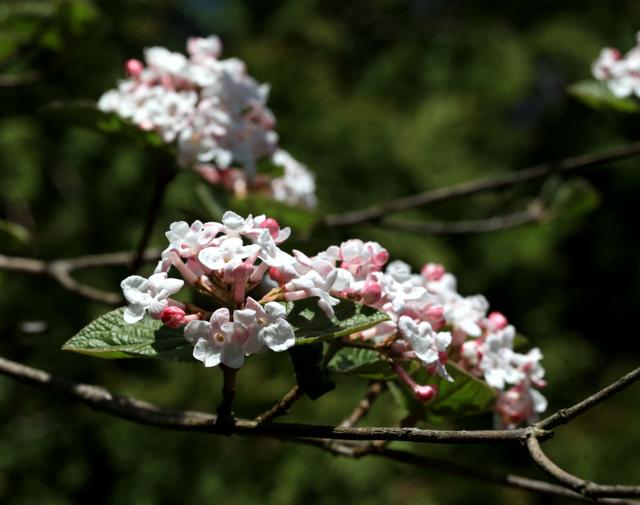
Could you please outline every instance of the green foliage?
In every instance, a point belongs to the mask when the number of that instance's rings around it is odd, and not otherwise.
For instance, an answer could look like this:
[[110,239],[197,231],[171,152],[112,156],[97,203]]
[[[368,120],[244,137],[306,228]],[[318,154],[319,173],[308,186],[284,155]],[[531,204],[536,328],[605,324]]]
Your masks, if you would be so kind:
[[633,97],[621,98],[613,94],[605,83],[599,81],[589,80],[584,80],[571,85],[568,89],[569,93],[587,105],[595,109],[609,111],[628,113],[636,113],[640,112],[640,101]]
[[391,392],[399,407],[407,413],[420,419],[431,422],[437,422],[445,418],[482,414],[491,410],[497,397],[496,391],[484,382],[471,375],[453,363],[449,363],[446,368],[453,379],[451,383],[438,375],[430,376],[423,367],[412,375],[416,383],[435,385],[438,389],[438,395],[432,400],[425,404],[416,399],[412,392],[402,383],[389,384]]
[[[168,328],[161,323],[146,316],[139,322],[131,324],[125,322],[123,316],[124,308],[119,308],[101,316],[92,322],[64,344],[63,350],[71,351],[107,359],[138,358],[157,358],[178,361],[195,361],[192,357],[192,346],[184,339],[183,331]],[[316,299],[306,299],[296,302],[286,302],[288,320],[294,328],[297,345],[311,346],[369,328],[388,318],[385,314],[371,308],[343,299],[335,308],[335,316],[330,320],[318,306]]]
[[365,330],[379,323],[390,319],[386,314],[374,308],[343,299],[334,307],[334,316],[330,318],[319,308],[316,298],[309,298],[294,302],[285,302],[287,309],[287,320],[293,326],[296,336],[296,345],[307,345],[332,340]]
[[138,358],[156,358],[190,362],[195,361],[192,355],[193,346],[186,341],[181,330],[172,330],[161,323],[146,316],[139,322],[132,324],[126,323],[123,318],[124,308],[120,308],[107,313],[93,321],[63,345],[62,349],[92,356],[109,359]]

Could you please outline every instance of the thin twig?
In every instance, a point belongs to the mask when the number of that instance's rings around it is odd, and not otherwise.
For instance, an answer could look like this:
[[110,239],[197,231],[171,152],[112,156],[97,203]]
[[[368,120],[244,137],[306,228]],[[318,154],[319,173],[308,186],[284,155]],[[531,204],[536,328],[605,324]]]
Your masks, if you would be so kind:
[[288,414],[290,407],[305,394],[298,385],[295,385],[279,400],[268,410],[256,417],[254,421],[259,424],[267,423],[280,416]]
[[[217,425],[217,416],[207,413],[167,409],[132,398],[116,395],[99,386],[75,383],[54,376],[44,371],[29,367],[0,357],[0,373],[38,387],[63,393],[94,408],[138,423],[170,429],[222,434],[251,435],[282,439],[297,438],[313,438],[343,440],[382,440],[445,444],[482,444],[515,443],[523,441],[529,432],[529,427],[511,430],[440,430],[409,428],[372,427],[338,427],[321,425],[288,423],[273,423],[259,424],[252,420],[236,419],[232,427]],[[549,431],[543,436],[552,436]]]
[[384,383],[380,381],[375,381],[368,387],[364,396],[350,415],[340,423],[339,427],[353,427],[363,418],[367,415],[376,399],[382,394],[385,389]]
[[389,218],[384,218],[378,223],[378,227],[399,231],[422,234],[446,235],[459,234],[488,233],[540,222],[546,217],[543,207],[537,202],[533,202],[526,210],[479,220],[435,221],[418,222]]
[[225,426],[231,429],[235,421],[234,415],[232,410],[233,402],[235,398],[236,390],[236,380],[237,370],[221,364],[220,367],[223,377],[222,400],[217,410],[217,426]]
[[[49,276],[67,290],[94,301],[112,305],[116,305],[122,303],[122,296],[118,293],[97,289],[82,283],[74,279],[71,274],[76,270],[99,267],[125,265],[130,263],[134,256],[132,252],[117,252],[97,255],[90,255],[74,258],[54,260],[50,261],[37,259],[0,255],[0,270],[4,270],[27,273],[37,275]],[[143,256],[144,261],[152,261],[158,258],[160,252],[156,250],[146,250]]]
[[536,436],[532,433],[527,440],[527,449],[532,458],[540,468],[565,486],[586,497],[592,498],[605,497],[640,497],[640,486],[628,485],[607,485],[599,484],[582,479],[571,474],[561,468],[550,459],[544,453]]
[[584,413],[606,400],[612,396],[640,380],[640,367],[625,375],[615,382],[571,407],[562,409],[538,422],[536,426],[543,429],[548,430],[564,424]]
[[131,273],[136,273],[141,266],[144,260],[144,253],[147,248],[154,226],[159,216],[162,206],[167,188],[178,172],[173,169],[161,169],[155,179],[155,183],[144,226],[131,266]]
[[455,185],[419,193],[362,209],[341,214],[329,215],[322,222],[329,227],[338,227],[377,221],[390,214],[460,197],[491,190],[505,189],[523,182],[536,180],[554,173],[563,173],[572,172],[640,155],[640,142],[619,146],[594,153],[586,154],[564,159],[553,163],[546,163],[529,168],[501,175],[474,180]]

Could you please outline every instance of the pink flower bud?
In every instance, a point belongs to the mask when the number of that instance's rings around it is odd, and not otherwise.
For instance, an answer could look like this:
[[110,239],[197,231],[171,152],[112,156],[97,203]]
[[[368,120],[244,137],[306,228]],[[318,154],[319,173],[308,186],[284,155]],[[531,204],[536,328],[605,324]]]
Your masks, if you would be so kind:
[[384,250],[382,250],[375,254],[373,258],[373,262],[376,267],[381,267],[385,264],[386,264],[389,259],[389,255],[388,251]]
[[169,306],[162,310],[160,317],[161,321],[168,327],[176,329],[182,326],[187,322],[185,318],[185,312],[182,308],[175,306]]
[[423,402],[427,402],[431,400],[436,397],[438,393],[438,389],[436,385],[416,385],[413,389],[415,395],[417,399]]
[[426,263],[423,267],[421,271],[422,276],[429,281],[437,281],[441,279],[446,271],[443,265],[435,263]]
[[508,325],[508,321],[506,317],[500,312],[495,311],[488,314],[488,319],[492,324],[495,329],[499,330],[503,329]]
[[128,74],[133,77],[138,77],[141,73],[143,71],[144,67],[143,63],[139,60],[135,59],[129,59],[125,64],[125,69]]
[[268,271],[268,274],[270,278],[281,286],[287,282],[286,278],[285,277],[278,269],[274,267],[270,267]]
[[275,219],[271,218],[267,218],[260,224],[260,228],[264,228],[268,230],[270,234],[274,239],[279,235],[280,229],[279,223]]
[[367,281],[364,286],[361,292],[362,298],[362,303],[369,305],[373,305],[379,302],[382,296],[382,289],[379,283],[372,281]]

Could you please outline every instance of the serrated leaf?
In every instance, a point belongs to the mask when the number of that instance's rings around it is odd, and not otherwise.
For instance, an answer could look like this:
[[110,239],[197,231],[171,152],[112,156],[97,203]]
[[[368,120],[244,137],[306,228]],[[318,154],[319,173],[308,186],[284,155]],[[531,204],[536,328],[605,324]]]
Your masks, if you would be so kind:
[[[192,356],[193,347],[184,339],[182,330],[173,330],[146,316],[139,323],[129,324],[125,322],[123,316],[124,308],[119,308],[104,315],[95,320],[66,342],[62,349],[105,358],[114,359],[139,357],[144,358],[158,358],[182,361],[194,361]],[[374,309],[344,299],[335,309],[335,317],[330,320],[318,306],[316,298],[285,303],[288,313],[287,318],[294,328],[298,345],[316,344],[361,331],[387,319],[386,315]]]
[[349,335],[369,328],[389,319],[386,314],[374,308],[343,299],[334,308],[334,317],[330,318],[320,309],[317,303],[318,299],[314,297],[294,302],[284,302],[287,312],[287,320],[293,326],[296,337],[296,345],[304,345],[331,340]]
[[480,414],[491,410],[497,398],[497,392],[483,381],[471,375],[453,363],[449,363],[446,367],[454,382],[447,381],[439,376],[430,376],[423,367],[419,372],[413,375],[414,379],[418,384],[432,384],[438,387],[439,393],[434,399],[425,404],[416,399],[413,394],[405,384],[399,383],[392,390],[392,395],[400,405],[412,414],[424,420],[435,420],[446,417],[459,417]]
[[140,358],[158,358],[176,361],[195,362],[192,356],[193,348],[185,339],[182,331],[169,329],[159,321],[146,317],[137,323],[131,324],[126,323],[123,318],[124,308],[120,308],[103,315],[89,324],[63,345],[62,349],[107,359]]
[[584,80],[576,83],[568,87],[568,92],[590,107],[601,110],[610,110],[628,113],[635,113],[640,112],[640,102],[632,97],[622,98],[618,97],[611,92],[605,83],[593,80]]
[[351,375],[373,380],[386,380],[394,378],[395,375],[388,360],[383,359],[379,353],[373,350],[361,348],[346,348],[339,351],[329,364],[329,370],[333,373],[343,375]]

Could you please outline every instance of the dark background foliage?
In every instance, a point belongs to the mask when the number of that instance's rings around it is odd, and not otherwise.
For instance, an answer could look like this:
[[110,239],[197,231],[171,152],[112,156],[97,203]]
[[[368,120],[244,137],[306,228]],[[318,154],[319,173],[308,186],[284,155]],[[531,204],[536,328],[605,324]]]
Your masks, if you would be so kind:
[[[637,117],[593,112],[566,95],[565,86],[587,76],[601,46],[632,47],[640,16],[637,2],[397,0],[170,1],[166,0],[44,1],[4,0],[0,5],[0,63],[44,28],[45,36],[0,73],[0,215],[28,232],[22,240],[2,231],[0,253],[51,258],[132,249],[141,231],[158,161],[133,144],[43,120],[36,112],[53,100],[95,99],[122,76],[122,61],[155,44],[182,51],[187,36],[217,33],[225,43],[225,55],[245,59],[253,76],[272,84],[271,107],[277,115],[283,145],[316,173],[322,212],[348,210],[415,192],[635,140]],[[10,504],[64,504],[255,503],[294,504],[543,503],[543,498],[381,461],[347,461],[307,448],[272,441],[180,434],[137,426],[90,411],[63,398],[0,379],[0,502]],[[314,235],[303,247],[309,252],[351,236],[381,241],[396,256],[418,267],[425,261],[440,261],[457,274],[462,294],[482,293],[544,352],[551,411],[577,400],[636,365],[640,351],[635,333],[640,270],[636,209],[640,178],[640,161],[632,160],[586,173],[578,189],[571,185],[572,204],[560,206],[554,218],[543,224],[484,235],[445,237],[408,235],[364,226]],[[93,382],[164,405],[213,410],[219,398],[220,378],[216,370],[152,362],[108,362],[60,352],[62,342],[107,308],[69,294],[48,280],[0,271],[0,354],[85,382]],[[634,484],[640,435],[634,391],[630,391],[560,431],[548,448],[559,463],[581,476],[604,481]],[[286,357],[270,353],[252,359],[241,372],[237,412],[251,417],[291,387],[292,375]],[[540,182],[498,194],[485,195],[406,213],[406,217],[428,219],[480,218],[520,208],[542,188]],[[518,448],[420,447],[421,452],[539,477],[539,473]],[[343,379],[335,392],[315,402],[301,400],[292,419],[336,424],[353,406],[366,385]],[[206,216],[205,206],[194,196],[197,176],[184,172],[172,185],[153,240],[159,246],[170,221]],[[82,272],[83,280],[114,290],[125,270]],[[370,423],[393,420],[394,403],[385,395],[374,410]],[[449,427],[490,427],[492,416],[448,421]],[[43,321],[46,332],[31,333],[28,321]]]

